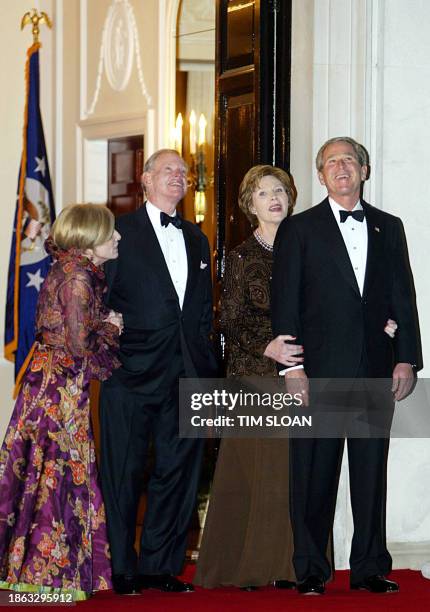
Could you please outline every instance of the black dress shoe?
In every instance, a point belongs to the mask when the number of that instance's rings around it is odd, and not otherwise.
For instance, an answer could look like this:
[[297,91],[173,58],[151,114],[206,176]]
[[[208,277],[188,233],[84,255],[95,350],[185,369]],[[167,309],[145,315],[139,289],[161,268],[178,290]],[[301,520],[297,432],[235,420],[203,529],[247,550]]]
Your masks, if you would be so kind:
[[395,582],[387,579],[382,575],[375,575],[368,577],[359,582],[351,583],[349,587],[353,590],[366,590],[373,593],[395,593],[399,591],[399,585]]
[[275,588],[280,589],[291,589],[289,590],[296,588],[296,583],[292,581],[286,580],[275,580],[273,584]]
[[138,579],[140,588],[145,589],[149,588],[156,589],[166,592],[172,592],[176,593],[185,592],[194,592],[193,584],[184,582],[173,576],[166,574],[161,575],[140,575]]
[[307,595],[320,595],[324,594],[325,590],[325,585],[323,579],[317,576],[310,576],[302,582],[297,585],[297,589],[300,594]]
[[140,589],[135,576],[126,575],[122,574],[112,574],[112,583],[114,591],[118,594],[125,595],[140,595]]

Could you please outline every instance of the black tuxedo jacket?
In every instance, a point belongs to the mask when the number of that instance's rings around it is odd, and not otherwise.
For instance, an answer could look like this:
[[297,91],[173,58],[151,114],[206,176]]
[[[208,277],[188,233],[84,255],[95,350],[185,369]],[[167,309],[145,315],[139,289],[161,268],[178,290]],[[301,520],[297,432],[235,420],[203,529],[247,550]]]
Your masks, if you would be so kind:
[[196,225],[184,220],[182,228],[188,260],[188,276],[182,310],[160,246],[145,206],[136,211],[118,218],[116,226],[121,236],[118,259],[109,261],[105,267],[108,285],[107,304],[111,308],[123,314],[124,330],[120,338],[122,368],[115,372],[114,376],[127,386],[143,392],[152,392],[162,385],[167,373],[174,371],[173,363],[178,356],[178,345],[187,377],[211,377],[216,371],[216,363],[209,336],[212,329],[212,294],[210,253],[207,238]]
[[[297,336],[297,343],[304,346],[304,366],[308,377],[356,377],[364,350],[368,361],[369,377],[391,377],[394,364],[402,361],[414,365],[419,370],[422,366],[421,345],[413,279],[410,267],[403,226],[399,218],[382,211],[362,201],[366,216],[368,232],[368,247],[364,289],[361,297],[345,244],[327,198],[317,206],[284,220],[279,227],[275,241],[271,307],[274,334],[292,334]],[[394,341],[383,331],[388,318],[396,319],[398,328]]]

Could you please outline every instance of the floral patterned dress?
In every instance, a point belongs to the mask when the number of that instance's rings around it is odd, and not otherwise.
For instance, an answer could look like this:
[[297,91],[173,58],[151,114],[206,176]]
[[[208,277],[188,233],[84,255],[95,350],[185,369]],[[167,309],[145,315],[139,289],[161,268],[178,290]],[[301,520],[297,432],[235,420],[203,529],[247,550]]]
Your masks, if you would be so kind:
[[120,363],[116,355],[118,348],[118,332],[115,326],[104,321],[108,313],[102,299],[105,288],[104,273],[77,250],[59,251],[48,245],[56,259],[40,292],[36,318],[36,342],[31,360],[27,368],[0,454],[0,588],[51,593],[71,593],[74,600],[85,599],[95,590],[111,588],[111,565],[106,533],[105,512],[99,485],[89,407],[89,383],[91,378],[105,380]]

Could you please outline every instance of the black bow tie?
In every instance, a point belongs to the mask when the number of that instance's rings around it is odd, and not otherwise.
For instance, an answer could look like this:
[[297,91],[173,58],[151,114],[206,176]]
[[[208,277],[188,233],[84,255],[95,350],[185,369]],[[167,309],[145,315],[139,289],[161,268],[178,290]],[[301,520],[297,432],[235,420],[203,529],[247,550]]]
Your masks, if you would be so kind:
[[161,224],[163,227],[167,227],[170,223],[177,228],[180,229],[182,225],[182,218],[177,214],[174,216],[170,216],[164,212],[160,212],[160,220]]
[[340,212],[339,210],[340,216],[340,223],[344,223],[349,216],[350,216],[356,220],[356,221],[363,222],[365,215],[365,214],[364,210],[357,210],[353,211],[341,210]]

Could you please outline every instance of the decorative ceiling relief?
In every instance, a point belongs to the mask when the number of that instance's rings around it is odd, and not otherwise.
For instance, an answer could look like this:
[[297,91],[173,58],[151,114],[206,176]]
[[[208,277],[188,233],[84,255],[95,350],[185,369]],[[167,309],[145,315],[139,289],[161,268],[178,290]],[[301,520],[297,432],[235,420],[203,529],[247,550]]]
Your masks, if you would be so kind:
[[103,71],[111,88],[118,92],[124,91],[129,83],[135,59],[137,71],[141,92],[148,106],[151,106],[152,102],[144,80],[141,61],[139,38],[133,7],[128,0],[113,0],[108,10],[103,29],[100,49],[95,91],[90,105],[86,113],[87,117],[94,113],[100,93]]
[[133,64],[134,40],[133,36],[132,9],[128,2],[117,1],[109,10],[105,25],[104,66],[106,76],[111,87],[116,91],[120,91],[124,90],[129,81]]

